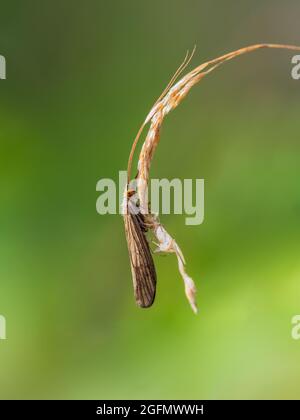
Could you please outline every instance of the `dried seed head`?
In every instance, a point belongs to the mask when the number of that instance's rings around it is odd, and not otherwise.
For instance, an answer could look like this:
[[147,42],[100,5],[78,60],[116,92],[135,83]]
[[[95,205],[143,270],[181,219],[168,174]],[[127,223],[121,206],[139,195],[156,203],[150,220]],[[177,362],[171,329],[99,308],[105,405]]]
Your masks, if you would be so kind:
[[[184,61],[178,69],[165,89],[151,109],[139,130],[131,148],[128,164],[127,174],[129,183],[131,175],[131,166],[135,149],[145,125],[151,123],[139,156],[138,171],[136,178],[137,186],[136,190],[139,201],[139,210],[143,215],[148,213],[148,202],[147,189],[151,162],[160,139],[160,130],[165,116],[179,105],[191,89],[195,85],[206,75],[225,62],[243,54],[263,48],[274,48],[300,51],[300,47],[290,45],[272,44],[256,44],[226,54],[202,64],[191,71],[175,83],[177,78],[191,60],[195,49],[190,56],[186,55]],[[142,219],[130,216],[125,220],[125,225],[136,296],[138,303],[152,302],[154,298],[156,278],[155,269],[147,240],[140,224]],[[158,247],[157,251],[176,254],[178,262],[179,271],[184,281],[186,295],[193,310],[196,314],[197,310],[195,297],[196,289],[194,282],[187,274],[185,270],[185,262],[179,246],[158,221],[155,215],[147,214],[147,224],[152,230],[158,241]],[[141,297],[141,289],[150,294]],[[141,264],[150,266],[146,269],[141,269]],[[126,201],[126,210],[128,207],[128,201]]]

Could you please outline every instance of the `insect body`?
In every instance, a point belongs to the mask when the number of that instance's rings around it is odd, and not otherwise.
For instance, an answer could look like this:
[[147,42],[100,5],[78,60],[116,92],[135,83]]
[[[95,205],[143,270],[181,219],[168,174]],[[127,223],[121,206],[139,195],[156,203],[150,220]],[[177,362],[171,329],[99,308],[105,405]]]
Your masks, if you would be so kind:
[[130,197],[128,197],[127,206],[127,210],[124,215],[125,230],[128,247],[133,283],[135,299],[138,305],[143,308],[150,307],[154,302],[156,290],[156,272],[150,248],[146,236],[147,229],[145,223],[145,216],[139,212],[137,214],[135,205],[130,201]]

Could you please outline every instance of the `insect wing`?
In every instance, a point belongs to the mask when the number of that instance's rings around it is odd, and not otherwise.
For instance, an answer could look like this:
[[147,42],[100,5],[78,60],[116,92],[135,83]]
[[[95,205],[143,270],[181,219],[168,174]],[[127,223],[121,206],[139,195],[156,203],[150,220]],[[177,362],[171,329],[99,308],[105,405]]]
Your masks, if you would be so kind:
[[126,237],[127,241],[131,267],[134,291],[136,301],[139,306],[145,308],[150,307],[154,302],[156,290],[156,272],[150,248],[145,234],[145,230],[142,223],[142,219],[140,214],[137,215],[128,213],[124,215]]

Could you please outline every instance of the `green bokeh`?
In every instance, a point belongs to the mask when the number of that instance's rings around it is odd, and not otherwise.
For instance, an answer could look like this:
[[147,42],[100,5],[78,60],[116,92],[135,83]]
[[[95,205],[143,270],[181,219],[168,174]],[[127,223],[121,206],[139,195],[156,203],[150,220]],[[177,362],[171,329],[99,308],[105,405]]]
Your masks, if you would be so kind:
[[299,1],[211,1],[187,0],[142,2],[137,0],[29,1],[23,2],[10,1],[0,6],[0,51],[7,59],[7,81],[0,80],[0,181],[1,189],[0,282],[0,311],[7,319],[7,340],[0,340],[0,398],[93,398],[97,399],[154,398],[300,398],[300,341],[291,339],[291,317],[300,312],[300,188],[299,142],[300,82],[290,78],[292,53],[283,51],[261,51],[227,64],[202,81],[166,120],[152,171],[154,177],[205,178],[205,222],[197,227],[184,226],[184,216],[163,216],[162,221],[181,246],[186,257],[189,271],[197,283],[200,314],[194,317],[186,301],[174,256],[157,257],[158,291],[154,306],[149,310],[138,310],[133,299],[129,264],[121,216],[101,216],[96,213],[96,182],[101,178],[117,179],[119,170],[125,170],[131,143],[142,120],[189,48],[198,45],[192,66],[231,50],[257,42],[276,42],[300,44]]

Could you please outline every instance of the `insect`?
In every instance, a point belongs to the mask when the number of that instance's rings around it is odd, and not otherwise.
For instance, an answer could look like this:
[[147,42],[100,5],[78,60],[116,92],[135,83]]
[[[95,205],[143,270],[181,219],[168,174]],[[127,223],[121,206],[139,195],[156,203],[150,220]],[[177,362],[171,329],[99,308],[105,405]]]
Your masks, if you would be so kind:
[[143,308],[150,307],[154,302],[156,290],[156,271],[149,244],[146,235],[147,230],[145,216],[141,213],[136,211],[136,208],[130,200],[134,193],[131,189],[130,191],[126,192],[127,210],[124,215],[125,231],[129,254],[132,275],[135,299],[138,305]]

